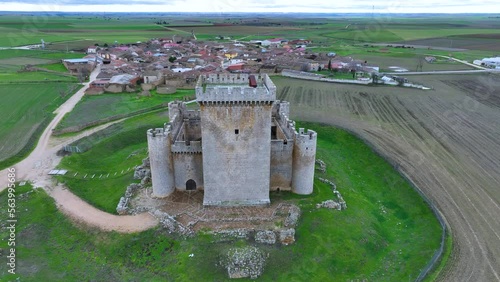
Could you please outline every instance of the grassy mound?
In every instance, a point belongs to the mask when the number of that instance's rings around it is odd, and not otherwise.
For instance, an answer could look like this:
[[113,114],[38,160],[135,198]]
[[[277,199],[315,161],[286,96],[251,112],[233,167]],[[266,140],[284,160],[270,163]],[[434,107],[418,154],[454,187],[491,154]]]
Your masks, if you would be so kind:
[[[440,226],[428,206],[406,181],[386,162],[360,140],[345,131],[327,126],[301,123],[300,126],[315,129],[319,135],[317,156],[327,164],[327,173],[317,175],[334,181],[348,204],[348,209],[341,212],[315,208],[316,203],[335,197],[329,186],[316,179],[314,193],[309,196],[301,196],[283,192],[271,194],[271,200],[282,198],[296,202],[301,208],[303,213],[296,234],[297,243],[289,247],[258,246],[270,254],[263,277],[264,280],[286,281],[291,280],[302,281],[310,279],[331,281],[362,280],[385,280],[389,281],[414,280],[439,247],[441,232]],[[66,226],[84,239],[75,248],[85,256],[92,255],[95,265],[89,262],[72,264],[64,277],[72,277],[73,273],[84,273],[82,277],[92,280],[98,271],[108,279],[135,279],[142,278],[176,280],[227,280],[225,271],[214,266],[221,252],[231,247],[254,244],[247,242],[212,243],[209,235],[201,235],[189,240],[179,241],[157,230],[131,235],[104,234],[80,230]],[[129,121],[120,129],[121,133],[107,137],[86,153],[64,158],[63,167],[83,173],[104,169],[111,166],[113,170],[121,170],[133,163],[138,164],[141,157],[127,160],[129,154],[146,147],[145,131],[136,127],[147,122],[138,117]],[[62,178],[75,193],[89,202],[112,213],[132,173],[119,177],[85,181],[74,179],[70,176]],[[158,114],[144,116],[152,123],[165,121],[166,117]],[[50,269],[59,267],[49,258],[43,267]],[[60,244],[62,256],[68,251],[66,245]],[[95,158],[103,158],[102,163],[90,161]],[[187,256],[191,253],[196,254],[192,259]]]

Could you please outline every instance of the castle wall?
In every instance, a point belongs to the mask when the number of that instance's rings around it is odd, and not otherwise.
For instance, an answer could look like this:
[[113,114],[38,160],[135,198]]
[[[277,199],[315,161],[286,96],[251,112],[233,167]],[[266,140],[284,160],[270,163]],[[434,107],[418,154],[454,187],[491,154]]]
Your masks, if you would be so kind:
[[293,155],[293,140],[290,142],[284,143],[284,140],[272,140],[271,143],[271,158],[270,171],[271,175],[270,182],[270,189],[275,190],[280,189],[281,191],[286,190],[291,190],[292,175]]
[[295,193],[304,195],[311,194],[313,191],[315,163],[317,136],[316,132],[309,130],[305,133],[303,128],[300,128],[296,135],[294,142],[293,159],[292,184],[292,191]]
[[177,190],[186,191],[186,182],[191,179],[195,181],[196,185],[196,190],[203,190],[203,168],[202,153],[174,153],[173,156],[175,176],[175,185]]
[[197,101],[201,103],[218,102],[244,102],[275,101],[276,97],[276,87],[267,75],[255,75],[258,87],[248,87],[249,75],[247,74],[210,74],[207,76],[200,76],[196,86],[196,95]]
[[271,141],[271,103],[233,104],[212,104],[208,105],[201,103],[201,112],[204,180],[204,205],[248,205],[269,204]]
[[151,171],[153,191],[153,196],[158,197],[165,197],[171,194],[175,190],[174,175],[174,168],[171,153],[171,148],[170,127],[165,128],[167,129],[160,128],[148,130],[147,134],[148,144],[148,148],[151,166]]
[[201,140],[201,120],[185,119],[184,122],[184,140],[191,141],[197,141]]

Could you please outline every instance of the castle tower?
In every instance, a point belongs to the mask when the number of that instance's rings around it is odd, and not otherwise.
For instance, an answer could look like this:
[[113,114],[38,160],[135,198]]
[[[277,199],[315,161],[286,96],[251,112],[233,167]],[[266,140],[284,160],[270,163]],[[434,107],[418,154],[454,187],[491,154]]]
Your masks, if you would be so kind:
[[153,187],[153,196],[158,197],[165,197],[171,194],[175,189],[174,171],[171,153],[171,142],[169,126],[166,128],[149,129],[147,133],[149,155],[151,166],[151,174],[153,181],[152,183]]
[[275,100],[276,88],[268,76],[262,76],[212,74],[207,76],[201,76],[196,87],[197,100],[200,105],[201,115],[204,192],[204,205],[256,205],[269,204],[270,171],[271,151],[271,130],[272,106]]
[[298,133],[296,133],[293,154],[292,179],[292,191],[297,194],[306,195],[311,194],[313,191],[314,176],[315,168],[315,161],[317,137],[317,133],[311,130],[304,132],[304,128],[300,128]]

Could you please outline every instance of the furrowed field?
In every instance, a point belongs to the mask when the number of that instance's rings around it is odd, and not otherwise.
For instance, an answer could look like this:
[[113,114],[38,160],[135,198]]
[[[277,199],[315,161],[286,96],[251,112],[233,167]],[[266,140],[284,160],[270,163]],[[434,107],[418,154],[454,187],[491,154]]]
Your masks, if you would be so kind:
[[58,125],[57,129],[61,129],[98,122],[102,120],[119,116],[133,114],[140,111],[145,111],[159,107],[161,105],[167,107],[168,102],[175,100],[182,100],[186,98],[194,98],[194,90],[178,90],[176,93],[167,95],[156,94],[156,91],[152,91],[152,97],[140,97],[134,93],[109,94],[93,96],[86,96],[76,105],[74,110],[65,116],[63,120]]
[[[4,116],[3,122],[0,123],[0,169],[18,162],[31,151],[40,135],[52,118],[52,112],[80,87],[75,83],[78,79],[68,74],[60,61],[61,58],[70,58],[81,57],[83,54],[73,53],[63,53],[38,50],[0,50],[0,96],[3,100],[0,104],[0,111]],[[36,71],[23,71],[24,65],[31,65],[50,70],[54,72]]]
[[37,83],[35,84],[0,84],[0,96],[2,100],[0,104],[0,110],[3,120],[0,124],[0,167],[4,167],[12,163],[13,160],[6,162],[7,159],[20,153],[25,155],[36,142],[36,140],[52,117],[51,112],[68,97],[61,97],[61,93],[67,94],[68,92],[74,93],[76,85],[69,83]]
[[[497,74],[485,75],[439,75],[411,77],[417,82],[428,85],[436,90],[426,91],[388,87],[366,87],[311,82],[282,78],[273,79],[279,88],[279,99],[291,101],[291,118],[325,123],[349,129],[371,144],[375,150],[388,159],[427,196],[445,218],[450,227],[454,243],[449,262],[438,277],[450,281],[460,281],[465,273],[470,273],[479,281],[495,281],[494,272],[500,255],[497,243],[500,207],[497,201],[499,197],[500,177],[497,170],[500,166],[500,86]],[[486,257],[485,252],[492,254]]]

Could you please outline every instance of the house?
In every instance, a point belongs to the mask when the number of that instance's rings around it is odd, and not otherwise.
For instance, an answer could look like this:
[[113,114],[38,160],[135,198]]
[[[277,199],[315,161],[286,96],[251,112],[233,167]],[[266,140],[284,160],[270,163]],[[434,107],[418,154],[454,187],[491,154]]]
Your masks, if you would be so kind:
[[109,82],[109,80],[99,80],[97,79],[95,80],[90,83],[90,87],[99,87],[104,88]]
[[315,62],[310,62],[308,63],[307,64],[307,71],[313,72],[320,71],[321,69],[321,67],[319,63]]
[[243,63],[239,63],[237,64],[233,64],[227,67],[227,70],[231,72],[235,72],[243,70],[244,66],[244,64]]
[[84,58],[80,59],[66,59],[62,60],[63,64],[68,70],[69,72],[74,74],[79,73],[83,71],[89,73],[95,68],[96,64],[96,59],[94,58]]
[[436,61],[436,57],[431,56],[427,56],[424,58],[427,63],[432,63]]
[[495,68],[499,66],[500,66],[500,57],[494,57],[490,58],[486,58],[482,59],[482,65],[483,65],[490,68]]
[[145,72],[143,76],[144,82],[144,83],[148,84],[153,83],[159,81],[162,76],[161,77],[161,73],[154,71],[147,71],[149,72]]
[[119,74],[121,75],[116,75],[112,77],[109,81],[108,85],[105,87],[105,91],[108,92],[114,93],[131,92],[135,91],[135,85],[136,85],[139,78],[138,76],[129,74]]
[[277,66],[273,64],[265,64],[261,66],[259,70],[259,73],[264,74],[262,73],[269,74],[273,74],[277,72]]
[[98,49],[98,46],[89,46],[87,49],[87,54],[96,54]]
[[274,38],[276,39],[267,39],[262,41],[261,44],[263,46],[271,46],[275,47],[279,46],[284,42],[283,39],[279,38]]
[[227,58],[225,59],[232,59],[237,57],[238,55],[238,53],[236,52],[228,52],[223,55]]

